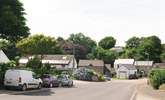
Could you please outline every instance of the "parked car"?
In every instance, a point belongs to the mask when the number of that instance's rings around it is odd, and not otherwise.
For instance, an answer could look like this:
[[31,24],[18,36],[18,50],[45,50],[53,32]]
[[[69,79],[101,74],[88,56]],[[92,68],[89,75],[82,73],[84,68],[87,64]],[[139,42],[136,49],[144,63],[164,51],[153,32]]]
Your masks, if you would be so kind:
[[45,87],[49,87],[50,88],[59,86],[59,82],[57,78],[57,77],[47,74],[46,74],[41,77],[41,78],[43,82],[43,86]]
[[129,79],[138,79],[137,75],[135,74],[131,74],[130,76],[129,74]]
[[106,75],[104,75],[105,80],[110,81],[111,81],[111,80],[110,76]]
[[13,69],[15,70],[7,70],[5,74],[4,83],[4,85],[6,88],[15,87],[22,90],[23,91],[27,90],[29,88],[38,88],[38,89],[42,88],[42,81],[41,79],[36,77],[36,74],[31,71],[23,70],[17,70]]
[[73,85],[73,80],[71,79],[69,75],[63,75],[58,77],[59,85],[60,86],[65,86],[72,87]]

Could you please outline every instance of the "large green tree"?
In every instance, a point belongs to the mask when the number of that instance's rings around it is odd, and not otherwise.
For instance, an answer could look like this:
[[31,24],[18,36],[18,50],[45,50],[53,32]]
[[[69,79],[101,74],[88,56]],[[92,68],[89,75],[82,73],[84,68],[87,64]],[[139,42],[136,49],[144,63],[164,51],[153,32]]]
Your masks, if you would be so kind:
[[[91,53],[93,49],[97,46],[96,42],[89,37],[86,36],[82,33],[79,33],[75,34],[71,34],[67,41],[66,41],[67,43],[65,43],[65,48],[66,47],[71,48],[71,51],[73,51],[73,55],[74,53],[77,58],[78,59],[85,59],[87,57],[88,53]],[[66,44],[68,44],[68,46],[66,46]]]
[[45,54],[61,54],[62,52],[55,39],[56,38],[48,37],[50,36],[38,35],[39,34],[35,35],[29,37],[22,40],[17,43],[17,48],[19,48],[20,49],[22,54],[42,54],[40,55]]
[[104,49],[109,49],[115,46],[116,42],[116,41],[113,37],[109,36],[110,37],[106,37],[101,40],[100,39],[99,46],[102,47]]
[[11,42],[15,42],[23,38],[27,37],[30,33],[29,34],[29,29],[26,25],[26,20],[24,16],[25,14],[24,10],[23,5],[19,0],[0,0],[0,37],[1,39],[5,39],[11,41]]
[[126,48],[137,48],[141,42],[142,39],[141,39],[137,37],[133,37],[129,39],[126,41]]

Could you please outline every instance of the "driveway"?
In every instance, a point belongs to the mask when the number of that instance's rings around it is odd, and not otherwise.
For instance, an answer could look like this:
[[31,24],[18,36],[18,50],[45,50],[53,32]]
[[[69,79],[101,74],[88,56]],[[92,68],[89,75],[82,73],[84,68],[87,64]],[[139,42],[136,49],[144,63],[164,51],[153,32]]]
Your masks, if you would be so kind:
[[[44,91],[28,92],[30,91],[26,92],[13,94],[6,94],[0,95],[0,98],[3,100],[19,100],[17,99],[24,100],[31,100],[29,99],[36,100],[34,99],[39,100],[133,100],[132,96],[134,92],[136,84],[137,84],[137,80],[112,80],[114,81],[106,82],[89,82],[75,81],[75,86],[71,88],[66,88],[68,87],[62,88],[56,88],[48,89],[44,89]],[[32,91],[34,91],[33,89]]]

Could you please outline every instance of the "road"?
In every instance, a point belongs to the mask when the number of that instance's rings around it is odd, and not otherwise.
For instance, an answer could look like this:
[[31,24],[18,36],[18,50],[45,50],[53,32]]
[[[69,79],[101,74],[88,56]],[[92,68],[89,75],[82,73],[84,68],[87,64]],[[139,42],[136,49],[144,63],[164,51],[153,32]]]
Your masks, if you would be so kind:
[[68,87],[63,88],[59,88],[45,89],[43,91],[19,93],[14,95],[9,93],[5,95],[0,95],[0,100],[131,100],[131,98],[135,90],[136,84],[137,84],[137,80],[112,80],[114,81],[106,82],[87,82],[75,81],[75,86],[71,88],[66,88]]

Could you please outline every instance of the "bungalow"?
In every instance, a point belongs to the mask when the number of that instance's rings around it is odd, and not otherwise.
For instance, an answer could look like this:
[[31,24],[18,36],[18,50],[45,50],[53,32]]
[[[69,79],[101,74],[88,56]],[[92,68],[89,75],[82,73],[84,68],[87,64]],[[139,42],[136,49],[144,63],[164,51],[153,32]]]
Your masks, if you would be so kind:
[[0,63],[6,63],[10,61],[9,59],[1,49],[0,51]]
[[119,65],[119,68],[117,70],[117,78],[129,78],[129,76],[137,73],[137,70],[134,65],[128,64],[123,64]]
[[135,65],[138,71],[139,74],[140,72],[143,76],[147,76],[148,72],[153,68],[153,61],[135,61],[134,65]]
[[[59,70],[72,70],[77,68],[77,63],[75,58],[74,55],[43,55],[42,58],[42,64],[44,64],[49,63],[51,66],[51,68]],[[25,57],[21,57],[20,61],[19,59],[19,64],[23,65],[27,65],[26,64],[29,60],[30,59],[35,56],[23,56]]]
[[79,60],[78,68],[79,67],[85,67],[91,69],[92,69],[97,72],[101,74],[105,73],[104,72],[104,64],[103,60]]

